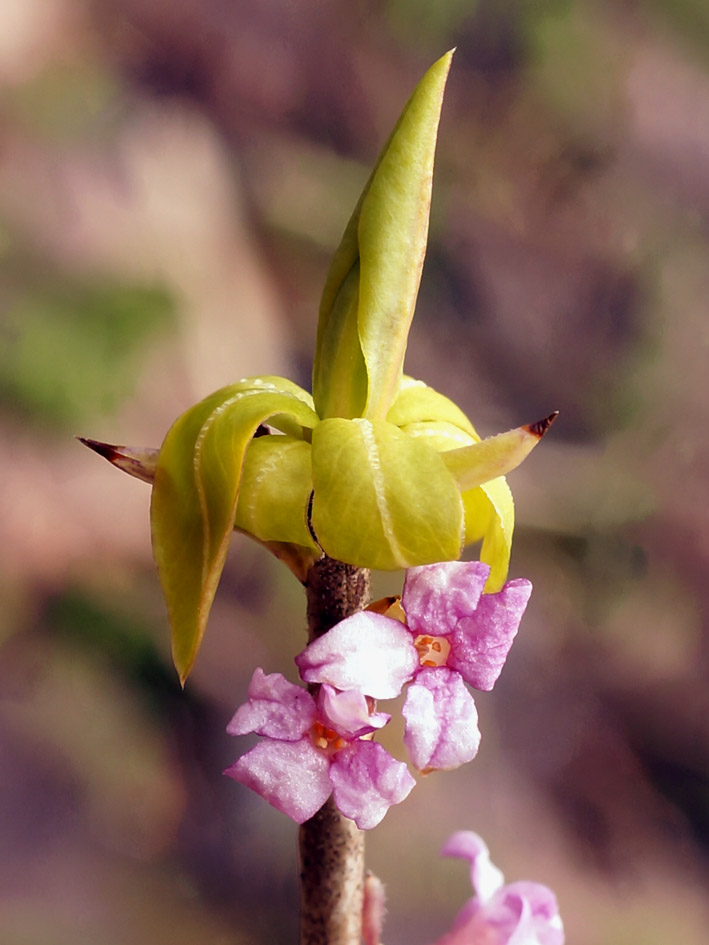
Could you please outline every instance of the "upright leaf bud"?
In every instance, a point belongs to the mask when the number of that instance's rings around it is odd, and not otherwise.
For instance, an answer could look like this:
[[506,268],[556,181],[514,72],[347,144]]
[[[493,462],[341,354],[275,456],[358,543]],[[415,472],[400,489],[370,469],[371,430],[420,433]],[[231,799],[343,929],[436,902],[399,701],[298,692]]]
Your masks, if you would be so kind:
[[332,261],[321,300],[313,377],[313,392],[316,411],[323,420],[332,417],[384,420],[398,388],[426,250],[436,140],[444,90],[453,51],[448,52],[426,72],[403,111],[363,191]]

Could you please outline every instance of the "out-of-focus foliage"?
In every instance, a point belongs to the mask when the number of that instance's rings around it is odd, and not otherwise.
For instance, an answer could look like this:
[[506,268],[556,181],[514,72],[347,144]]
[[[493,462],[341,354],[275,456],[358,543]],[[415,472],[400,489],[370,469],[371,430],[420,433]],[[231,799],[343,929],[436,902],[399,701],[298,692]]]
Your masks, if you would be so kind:
[[644,7],[656,14],[659,22],[677,33],[683,42],[696,52],[705,57],[709,54],[709,11],[705,3],[699,0],[644,0]]
[[115,409],[133,390],[140,367],[143,347],[172,322],[173,304],[165,289],[116,282],[114,278],[73,280],[35,270],[25,271],[26,282],[17,284],[18,267],[6,266],[16,278],[6,294],[6,306],[0,326],[0,399],[19,414],[44,424],[65,429]]

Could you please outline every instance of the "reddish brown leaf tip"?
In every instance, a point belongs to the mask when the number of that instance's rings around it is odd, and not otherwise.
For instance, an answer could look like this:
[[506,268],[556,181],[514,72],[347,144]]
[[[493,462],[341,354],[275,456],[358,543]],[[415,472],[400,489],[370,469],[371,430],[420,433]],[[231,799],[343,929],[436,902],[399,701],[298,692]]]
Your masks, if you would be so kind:
[[79,436],[75,436],[81,443],[94,451],[106,459],[110,462],[114,462],[119,456],[117,448],[111,445]]
[[559,411],[558,410],[541,420],[523,427],[527,431],[539,439],[541,439],[559,415]]
[[117,468],[132,476],[150,484],[154,482],[157,459],[159,450],[150,448],[139,448],[108,444],[83,437],[76,437],[80,442],[104,458]]

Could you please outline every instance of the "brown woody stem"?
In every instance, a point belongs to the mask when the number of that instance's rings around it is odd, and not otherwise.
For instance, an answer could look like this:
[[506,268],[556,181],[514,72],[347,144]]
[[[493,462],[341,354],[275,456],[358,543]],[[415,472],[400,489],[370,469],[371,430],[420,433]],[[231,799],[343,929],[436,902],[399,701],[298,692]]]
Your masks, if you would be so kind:
[[[342,816],[330,799],[313,817],[301,826],[299,839],[301,890],[301,922],[300,945],[360,945],[364,876],[364,835],[352,821]],[[320,636],[342,619],[364,608],[369,600],[369,572],[323,557],[312,565],[305,580],[309,639]]]

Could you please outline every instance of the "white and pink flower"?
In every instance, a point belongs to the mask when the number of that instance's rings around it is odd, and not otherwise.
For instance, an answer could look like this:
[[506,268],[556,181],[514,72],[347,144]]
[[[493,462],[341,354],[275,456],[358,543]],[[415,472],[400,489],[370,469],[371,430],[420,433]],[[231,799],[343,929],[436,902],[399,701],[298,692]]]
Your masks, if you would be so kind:
[[413,762],[419,770],[452,769],[474,758],[480,741],[475,703],[464,682],[484,692],[491,689],[500,674],[531,593],[531,582],[521,579],[510,581],[498,593],[484,594],[483,589],[489,573],[488,565],[480,562],[448,562],[408,569],[401,600],[406,623],[369,610],[350,616],[308,646],[296,659],[302,678],[309,683],[326,683],[339,689],[355,690],[377,699],[395,698],[408,683],[407,697],[403,708],[406,724],[404,739]]
[[367,699],[360,692],[338,691],[327,685],[321,686],[316,701],[303,687],[292,684],[279,673],[267,675],[259,668],[254,673],[249,688],[248,701],[237,710],[227,729],[232,736],[255,732],[265,738],[223,773],[253,790],[299,824],[313,816],[331,795],[341,813],[355,822],[360,829],[370,829],[380,822],[391,805],[401,802],[416,784],[405,764],[396,760],[380,745],[371,740],[371,734],[389,721],[390,715],[371,712]]

